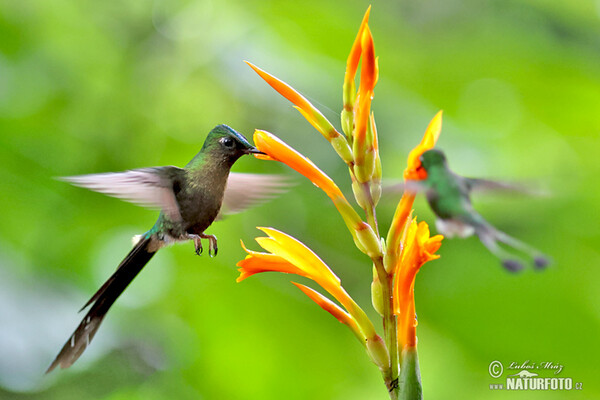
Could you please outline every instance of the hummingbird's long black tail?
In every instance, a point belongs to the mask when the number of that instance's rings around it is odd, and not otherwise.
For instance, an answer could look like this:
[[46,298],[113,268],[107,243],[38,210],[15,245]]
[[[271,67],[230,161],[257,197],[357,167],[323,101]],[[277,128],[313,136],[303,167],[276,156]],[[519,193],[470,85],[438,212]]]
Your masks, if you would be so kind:
[[105,315],[116,300],[157,251],[158,246],[152,244],[156,239],[150,236],[140,240],[119,265],[116,271],[92,297],[81,310],[93,303],[90,309],[47,370],[46,374],[50,372],[56,367],[66,368],[72,365],[81,355],[94,337]]

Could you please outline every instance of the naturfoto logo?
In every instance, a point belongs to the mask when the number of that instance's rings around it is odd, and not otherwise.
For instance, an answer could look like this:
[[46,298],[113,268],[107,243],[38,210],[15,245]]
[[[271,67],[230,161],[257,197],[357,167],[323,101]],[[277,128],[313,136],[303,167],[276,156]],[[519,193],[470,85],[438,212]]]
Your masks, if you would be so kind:
[[[524,362],[512,362],[505,368],[510,372],[518,371],[518,372],[507,375],[505,383],[501,384],[496,383],[490,384],[490,390],[570,390],[574,389],[579,390],[583,389],[581,382],[573,382],[572,377],[555,377],[563,371],[563,365],[559,363],[545,361],[537,363],[528,360]],[[501,378],[504,372],[504,365],[499,361],[492,361],[489,366],[488,371],[493,378]],[[553,377],[541,377],[538,375],[552,372]]]

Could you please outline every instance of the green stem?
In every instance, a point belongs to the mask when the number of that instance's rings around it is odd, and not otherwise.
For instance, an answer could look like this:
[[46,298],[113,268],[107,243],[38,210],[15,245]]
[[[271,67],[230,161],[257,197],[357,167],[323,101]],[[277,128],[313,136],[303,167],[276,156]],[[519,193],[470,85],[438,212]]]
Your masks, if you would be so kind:
[[378,238],[380,237],[378,228],[378,224],[376,215],[376,211],[371,194],[369,181],[361,184],[361,186],[364,194],[364,198],[368,201],[364,209],[366,216],[368,224],[372,227]]
[[[392,293],[393,275],[386,272],[383,261],[383,255],[372,259],[375,266],[382,289],[383,307],[383,317],[384,339],[390,358],[390,369],[384,373],[384,380],[391,399],[395,400],[398,399],[398,382],[399,372],[398,357],[397,334],[397,325],[396,318],[393,312],[393,300]],[[376,208],[372,199],[369,182],[366,182],[361,185],[367,204],[364,208],[368,223],[372,227],[378,238],[380,237],[376,215]]]
[[398,356],[396,318],[393,312],[392,283],[392,276],[388,274],[385,270],[382,256],[373,260],[382,288],[383,308],[383,318],[384,338],[390,357],[390,373],[385,382],[392,399],[397,399],[398,393],[398,377],[399,373],[398,362]]
[[[386,272],[383,261],[383,254],[372,259],[375,266],[382,289],[383,307],[383,317],[384,339],[390,358],[390,365],[388,369],[382,372],[384,380],[390,396],[391,400],[397,400],[399,393],[398,385],[399,373],[397,335],[397,323],[395,315],[393,313],[393,300],[392,293],[393,275]],[[367,203],[364,209],[367,219],[367,223],[371,226],[378,238],[380,238],[376,214],[376,208],[371,195],[370,186],[369,182],[366,182],[361,185]],[[352,167],[350,169],[351,174],[354,175]],[[353,176],[354,180],[357,177]]]

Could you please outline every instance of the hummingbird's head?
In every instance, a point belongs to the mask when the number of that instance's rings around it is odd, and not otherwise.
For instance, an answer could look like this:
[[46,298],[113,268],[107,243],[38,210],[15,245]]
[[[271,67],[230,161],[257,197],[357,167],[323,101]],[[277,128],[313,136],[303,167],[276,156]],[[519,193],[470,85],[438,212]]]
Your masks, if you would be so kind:
[[218,125],[210,131],[206,139],[203,147],[203,151],[208,151],[223,158],[232,164],[241,156],[247,154],[264,154],[250,144],[246,138],[236,131],[226,125]]
[[429,168],[437,166],[446,166],[446,158],[443,152],[435,149],[430,149],[432,150],[425,151],[419,158],[421,162],[422,167],[427,171]]

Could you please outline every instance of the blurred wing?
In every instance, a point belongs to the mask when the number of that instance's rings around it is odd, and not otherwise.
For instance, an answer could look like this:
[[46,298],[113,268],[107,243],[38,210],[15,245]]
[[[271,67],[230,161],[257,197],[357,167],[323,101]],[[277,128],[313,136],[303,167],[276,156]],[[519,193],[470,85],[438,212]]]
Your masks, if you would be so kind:
[[402,193],[405,191],[409,191],[417,193],[426,191],[427,188],[423,181],[409,180],[401,182],[394,182],[384,181],[382,191],[384,195]]
[[232,214],[240,212],[250,207],[261,203],[285,193],[291,185],[288,179],[279,175],[240,173],[230,173],[224,195],[223,204],[220,214]]
[[465,183],[470,191],[493,191],[502,192],[519,193],[536,196],[541,196],[549,194],[541,189],[533,187],[535,186],[521,183],[515,183],[483,179],[473,178],[464,178]]
[[59,178],[76,186],[82,187],[146,207],[161,210],[174,221],[179,221],[181,217],[173,189],[173,185],[176,180],[183,178],[184,170],[176,167],[170,166],[166,167],[159,167],[139,169],[116,173],[105,173],[65,177]]

